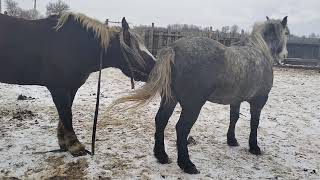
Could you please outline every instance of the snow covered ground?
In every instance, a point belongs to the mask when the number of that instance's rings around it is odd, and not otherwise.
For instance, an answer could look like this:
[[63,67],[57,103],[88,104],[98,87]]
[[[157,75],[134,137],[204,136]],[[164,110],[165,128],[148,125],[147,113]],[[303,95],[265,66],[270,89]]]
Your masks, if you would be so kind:
[[[102,113],[111,101],[130,91],[130,79],[124,76],[118,69],[108,69],[103,71],[101,109],[99,118],[96,147],[96,155],[74,158],[68,153],[57,153],[47,152],[58,148],[56,129],[58,122],[58,116],[49,93],[45,88],[36,86],[23,86],[0,84],[0,178],[42,179],[47,178],[57,179],[65,177],[72,179],[133,179],[239,179],[320,179],[320,75],[319,71],[284,69],[275,68],[274,86],[268,102],[262,112],[258,137],[258,141],[263,152],[261,156],[251,155],[248,151],[249,123],[249,106],[245,102],[241,107],[241,115],[236,128],[236,135],[240,146],[231,148],[226,145],[226,136],[229,120],[229,106],[208,103],[203,107],[200,115],[191,132],[191,136],[196,140],[196,144],[189,146],[191,158],[201,172],[199,175],[188,175],[183,173],[176,164],[175,125],[178,119],[181,109],[177,107],[166,129],[166,144],[167,152],[172,160],[172,164],[164,165],[158,164],[153,156],[154,117],[158,109],[159,99],[152,102],[146,107],[135,113],[129,113],[117,112],[116,108],[113,115]],[[73,108],[75,132],[89,150],[91,139],[91,131],[95,101],[97,74],[93,74],[82,88],[78,91]],[[28,100],[18,101],[17,97],[21,94],[32,97]]]

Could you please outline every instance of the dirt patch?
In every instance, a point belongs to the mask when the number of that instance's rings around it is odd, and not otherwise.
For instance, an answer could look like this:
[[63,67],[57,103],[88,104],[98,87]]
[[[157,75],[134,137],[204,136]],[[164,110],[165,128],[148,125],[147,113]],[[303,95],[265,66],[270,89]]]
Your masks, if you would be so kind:
[[23,111],[18,111],[13,113],[12,119],[18,120],[31,119],[36,116],[32,111],[28,110],[21,110]]
[[35,98],[29,96],[28,98],[27,96],[20,94],[22,95],[19,95],[17,99],[18,101],[29,100],[34,100]]
[[79,159],[76,160],[76,161],[65,164],[64,159],[66,157],[62,156],[64,157],[51,157],[46,160],[50,165],[50,169],[54,169],[54,172],[50,172],[46,175],[41,178],[42,179],[54,180],[59,179],[78,179],[76,180],[86,179],[85,176],[87,175],[86,170],[88,168],[88,164],[87,160],[83,158]]

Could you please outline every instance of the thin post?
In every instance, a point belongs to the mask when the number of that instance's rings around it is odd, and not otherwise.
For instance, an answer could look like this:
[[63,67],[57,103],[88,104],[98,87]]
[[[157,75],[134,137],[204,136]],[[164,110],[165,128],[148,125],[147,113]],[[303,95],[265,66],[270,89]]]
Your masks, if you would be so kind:
[[2,0],[0,0],[0,15],[2,12]]
[[34,0],[34,10],[36,10],[36,6],[37,2],[38,1]]
[[156,51],[158,55],[158,50],[162,48],[163,46],[163,32],[158,32],[158,42],[157,51]]
[[153,51],[154,44],[153,46],[154,32],[154,23],[152,23],[152,25],[149,36],[149,43],[150,47],[149,48],[152,54],[154,55],[154,49]]
[[214,27],[210,26],[209,31],[209,39],[210,37],[212,40],[213,36],[212,38],[213,34],[212,36],[213,32],[213,28]]

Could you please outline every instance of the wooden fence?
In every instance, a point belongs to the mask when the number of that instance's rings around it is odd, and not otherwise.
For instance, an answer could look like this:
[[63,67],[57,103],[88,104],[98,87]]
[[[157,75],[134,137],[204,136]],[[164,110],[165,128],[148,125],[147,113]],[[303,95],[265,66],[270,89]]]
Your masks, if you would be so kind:
[[180,38],[187,36],[196,36],[207,37],[213,39],[214,39],[227,46],[229,46],[235,42],[239,42],[245,38],[245,36],[243,30],[241,34],[237,33],[226,33],[214,31],[212,31],[212,27],[207,31],[199,31],[192,34],[184,33],[185,32],[170,31],[169,29],[165,29],[163,28],[160,30],[154,27],[154,26],[153,22],[151,28],[147,28],[141,32],[142,35],[144,39],[145,44],[148,49],[153,55],[157,56],[158,51],[162,48],[167,46]]
[[320,41],[318,42],[306,42],[300,41],[302,42],[291,40],[289,39],[287,46],[288,54],[288,58],[284,60],[284,63],[290,65],[316,67],[320,67]]

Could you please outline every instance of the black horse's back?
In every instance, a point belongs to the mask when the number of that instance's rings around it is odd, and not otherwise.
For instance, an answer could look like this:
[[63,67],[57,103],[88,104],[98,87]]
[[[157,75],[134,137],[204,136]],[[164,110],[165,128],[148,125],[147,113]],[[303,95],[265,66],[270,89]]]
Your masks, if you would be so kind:
[[[89,70],[82,72],[86,69],[85,65],[89,66],[92,64],[86,60],[99,57],[94,55],[99,49],[99,45],[96,41],[91,33],[90,34],[78,24],[73,21],[68,21],[62,29],[58,33],[55,27],[57,23],[58,16],[51,16],[47,18],[38,20],[25,20],[8,16],[1,15],[0,23],[4,25],[0,27],[0,61],[1,65],[0,78],[0,82],[13,84],[28,85],[59,86],[78,86],[79,82],[84,83],[82,79],[90,73]],[[79,63],[78,66],[74,67],[75,63]]]
[[26,20],[4,15],[0,15],[0,22],[2,26],[0,28],[0,61],[1,65],[0,78],[0,82],[14,84],[19,84],[23,85],[27,84],[31,85],[35,84],[38,85],[42,85],[41,79],[41,75],[43,68],[43,63],[45,56],[45,50],[47,49],[50,42],[50,38],[54,32],[53,26],[55,21],[47,19],[35,20]]

